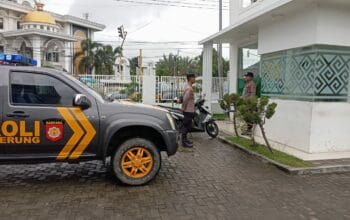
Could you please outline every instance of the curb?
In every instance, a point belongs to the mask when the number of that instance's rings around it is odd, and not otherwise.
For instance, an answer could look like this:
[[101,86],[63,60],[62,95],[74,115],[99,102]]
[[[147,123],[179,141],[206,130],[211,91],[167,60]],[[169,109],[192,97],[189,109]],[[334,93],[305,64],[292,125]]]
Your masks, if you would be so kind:
[[299,175],[320,174],[341,173],[350,172],[350,165],[340,165],[326,166],[322,166],[306,168],[297,168],[288,166],[275,161],[268,158],[262,155],[258,154],[243,147],[237,144],[234,144],[228,141],[222,136],[217,136],[218,140],[225,144],[229,145],[238,149],[256,158],[265,163],[271,164],[272,165],[285,172],[286,173],[293,175]]

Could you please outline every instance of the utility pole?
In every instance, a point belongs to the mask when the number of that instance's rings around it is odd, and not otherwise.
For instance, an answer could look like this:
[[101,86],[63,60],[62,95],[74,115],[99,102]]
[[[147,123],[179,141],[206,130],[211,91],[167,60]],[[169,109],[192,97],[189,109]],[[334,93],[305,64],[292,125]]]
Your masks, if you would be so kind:
[[[177,61],[176,63],[177,58],[176,55],[173,55],[173,77],[175,77],[176,73],[176,65]],[[172,56],[172,53],[171,54]]]
[[143,60],[142,53],[142,49],[140,49],[139,62],[139,74],[142,79],[143,71]]
[[181,75],[179,73],[179,67],[178,62],[180,50],[178,48],[177,52],[177,56],[176,65],[176,72],[177,76]]
[[[220,100],[223,96],[223,85],[222,81],[223,73],[223,69],[222,52],[222,44],[220,43],[218,43],[218,63],[218,67],[219,85],[219,98]],[[222,0],[219,0],[219,31],[223,30],[222,29]]]
[[[119,37],[123,40],[122,41],[120,48],[121,50],[119,56],[119,61],[118,70],[119,74],[122,74],[121,71],[122,58],[123,54],[123,47],[127,34],[128,33],[124,30],[124,26],[123,25],[119,27],[118,28]],[[122,76],[123,78],[123,75]]]

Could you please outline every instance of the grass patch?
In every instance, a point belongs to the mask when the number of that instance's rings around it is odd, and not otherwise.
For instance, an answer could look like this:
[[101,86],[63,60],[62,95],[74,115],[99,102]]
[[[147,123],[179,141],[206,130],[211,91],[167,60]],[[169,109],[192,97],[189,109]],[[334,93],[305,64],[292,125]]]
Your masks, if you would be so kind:
[[226,114],[213,114],[213,118],[216,120],[224,120],[229,119],[228,115]]
[[263,145],[258,144],[254,146],[253,147],[253,142],[249,139],[244,138],[240,137],[227,137],[226,140],[228,140],[230,143],[237,144],[249,150],[264,156],[270,159],[285,165],[298,168],[307,167],[312,167],[312,163],[305,161],[302,160],[295,157],[282,152],[281,151],[273,150],[272,154],[267,147]]

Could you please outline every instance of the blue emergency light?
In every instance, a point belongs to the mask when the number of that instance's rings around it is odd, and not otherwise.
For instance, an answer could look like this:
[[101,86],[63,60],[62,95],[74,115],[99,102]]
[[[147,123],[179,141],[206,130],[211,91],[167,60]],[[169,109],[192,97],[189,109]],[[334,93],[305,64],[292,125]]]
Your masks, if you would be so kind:
[[12,55],[6,54],[5,57],[5,61],[10,62],[12,61]]
[[32,67],[33,66],[37,66],[37,60],[32,59],[31,62]]
[[1,54],[0,52],[0,58],[1,64],[14,65],[35,66],[37,65],[37,61],[35,60],[22,55],[16,54]]

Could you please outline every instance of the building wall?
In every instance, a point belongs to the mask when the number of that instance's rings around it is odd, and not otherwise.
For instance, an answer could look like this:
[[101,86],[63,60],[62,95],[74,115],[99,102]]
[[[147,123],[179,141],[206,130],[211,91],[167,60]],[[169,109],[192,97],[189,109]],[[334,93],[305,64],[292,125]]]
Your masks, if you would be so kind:
[[[350,157],[350,145],[348,132],[350,129],[350,103],[325,103],[272,99],[278,105],[276,113],[272,119],[267,121],[265,126],[267,135],[273,148],[280,150],[305,160],[316,160],[329,159],[346,158]],[[258,128],[256,132],[258,142],[265,143]]]
[[[19,48],[22,42],[26,42],[26,45],[36,52],[34,57],[39,60],[38,64],[42,63],[39,61],[43,61],[43,64],[57,67],[59,69],[63,68],[72,73],[73,69],[74,43],[72,42],[63,40],[64,45],[59,47],[60,58],[59,62],[50,62],[45,60],[45,52],[47,49],[43,44],[50,40],[44,35],[40,35],[41,38],[39,42],[36,36],[39,36],[39,35],[30,36],[32,35],[26,35],[18,37],[2,37],[0,34],[0,46],[4,47],[4,52],[11,54],[19,53]],[[0,32],[11,31],[17,31],[17,22],[21,20],[21,16],[25,15],[27,11],[31,11],[32,10],[28,7],[24,10],[22,6],[18,5],[18,9],[13,3],[10,8],[0,6],[0,17],[4,18],[4,29],[0,31]],[[68,36],[74,36],[75,31],[73,26],[75,26],[74,22],[66,21],[58,15],[54,15],[52,16],[57,17],[56,22],[58,26],[63,28],[59,32]],[[92,39],[96,28],[98,29],[102,28],[97,23],[95,27],[90,21],[86,21],[86,27],[85,25],[85,21],[82,22],[81,19],[68,16],[73,20],[78,20],[80,24],[79,28],[84,30],[86,36],[91,36]],[[37,48],[31,48],[34,40]],[[26,0],[20,0],[16,2],[21,4]],[[30,5],[34,5],[34,1],[29,0]],[[39,54],[38,48],[42,49]],[[56,39],[55,36],[51,39]],[[62,40],[58,39],[57,40],[61,42]]]
[[350,32],[350,0],[346,3],[342,4],[333,4],[329,2],[325,2],[322,4],[318,5],[317,12],[318,13],[317,18],[318,19],[317,24],[316,42],[319,44],[337,45],[346,46],[350,46],[350,38],[349,40]]
[[341,4],[336,4],[323,1],[318,3],[305,3],[302,8],[298,8],[289,13],[276,14],[269,20],[267,20],[260,24],[259,29],[259,54],[263,54],[283,50],[318,44],[344,46],[350,46],[350,41],[348,36],[350,36],[350,25],[348,21],[350,20],[350,2]]
[[262,79],[262,94],[266,96],[275,97],[281,97],[289,99],[299,100],[320,101],[347,101],[350,94],[349,90],[350,82],[350,47],[340,47],[320,45],[305,47],[282,51],[270,54],[265,54],[261,56],[261,68],[260,75]]
[[313,153],[338,152],[350,152],[350,139],[349,135],[350,127],[350,103],[335,103],[317,102],[313,104],[312,121],[310,131],[311,129],[310,144],[310,152]]
[[262,14],[269,11],[273,9],[281,6],[290,2],[294,1],[296,0],[257,0],[256,2],[252,3],[251,4],[251,0],[230,0],[230,24],[233,24],[244,20],[248,20],[253,17],[259,14]]
[[[272,119],[267,121],[266,128],[267,135],[273,147],[306,160],[350,158],[350,140],[348,132],[350,128],[350,42],[349,38],[350,34],[350,3],[345,1],[340,1],[336,4],[329,1],[314,1],[306,3],[297,10],[290,9],[289,13],[276,14],[269,19],[264,20],[259,24],[258,45],[259,52],[262,56],[261,67],[261,73],[264,93],[272,98],[278,105],[276,114]],[[263,143],[260,132],[257,131],[258,141]]]
[[292,149],[306,153],[310,152],[310,130],[312,115],[313,103],[309,102],[286,100],[273,99],[272,101],[277,103],[278,107],[276,112],[272,119],[267,120],[266,127],[266,132],[269,139],[275,142],[274,146],[280,148],[284,146]]
[[295,11],[294,13],[287,15],[283,15],[277,16],[269,21],[264,23],[259,27],[258,42],[258,48],[259,54],[264,54],[294,48],[303,47],[301,46],[311,45],[316,42],[317,26],[317,9],[309,5],[303,9]]

